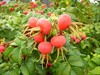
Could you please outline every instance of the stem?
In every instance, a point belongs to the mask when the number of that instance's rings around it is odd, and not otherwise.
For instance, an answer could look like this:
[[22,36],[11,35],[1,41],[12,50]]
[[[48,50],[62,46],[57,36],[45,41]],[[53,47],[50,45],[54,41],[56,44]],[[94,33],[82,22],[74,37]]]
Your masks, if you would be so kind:
[[43,70],[43,65],[45,57],[44,53],[42,59],[42,68]]
[[30,27],[26,27],[23,33],[25,34],[26,32],[29,28]]
[[36,61],[39,62],[43,55],[41,53],[40,56],[38,60]]
[[32,28],[30,34],[30,35],[36,31],[40,31],[40,27],[34,27],[36,28]]
[[62,47],[64,51],[65,50],[67,52],[69,51],[64,47]]
[[49,61],[48,55],[48,53],[46,59],[47,59],[46,63],[46,67],[47,69],[48,59]]
[[52,59],[50,55],[48,55],[49,60],[51,61]]
[[47,38],[45,34],[45,43],[47,40]]
[[31,54],[32,52],[36,46],[37,44],[37,42],[35,42],[33,47],[31,51],[30,52]]
[[54,62],[54,63],[58,60],[60,51],[60,48],[58,48],[57,51],[57,57]]
[[38,32],[34,34],[29,37],[30,38],[31,38],[39,34],[41,32]]
[[64,56],[63,49],[61,47],[61,53],[64,61]]
[[72,26],[70,26],[70,29],[75,33],[77,37],[81,40],[81,38],[77,32],[76,32]]

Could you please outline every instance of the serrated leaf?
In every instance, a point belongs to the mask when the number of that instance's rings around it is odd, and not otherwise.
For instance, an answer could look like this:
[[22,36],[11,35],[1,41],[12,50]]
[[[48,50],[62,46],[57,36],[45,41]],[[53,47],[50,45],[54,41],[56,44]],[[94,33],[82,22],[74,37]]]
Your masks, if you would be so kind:
[[70,75],[77,75],[72,69],[70,72]]
[[97,64],[95,62],[91,61],[89,62],[88,63],[91,68],[93,68],[97,66]]
[[72,67],[72,69],[74,73],[74,74],[79,75],[84,75],[84,70],[82,68],[76,67]]
[[98,66],[94,68],[91,72],[93,74],[95,74],[100,75],[100,66]]
[[35,69],[34,63],[29,59],[29,60],[25,62],[30,74],[31,75],[34,73]]
[[15,38],[15,40],[14,41],[17,46],[22,46],[20,45],[24,42],[19,39],[20,38]]
[[95,53],[100,54],[100,48],[96,48]]
[[2,74],[3,75],[20,75],[18,74],[14,71],[8,71]]
[[98,65],[100,65],[100,58],[96,57],[93,57],[92,60],[93,61]]
[[44,68],[42,68],[42,66],[38,64],[36,64],[36,68],[38,75],[46,75],[46,69]]
[[30,13],[22,19],[22,24],[27,23],[29,18],[32,14],[33,13]]
[[91,38],[94,43],[96,47],[99,47],[99,41],[98,41],[95,39]]
[[29,71],[25,63],[23,63],[20,69],[21,69],[22,74],[25,75],[30,75]]
[[78,67],[83,66],[82,60],[81,60],[80,56],[78,56],[72,55],[74,56],[70,56],[68,60],[71,65],[76,66],[80,66]]
[[57,71],[57,75],[69,75],[70,69],[71,69],[70,65],[66,62],[64,62],[58,67]]
[[17,47],[18,48],[15,48],[11,54],[11,57],[13,61],[18,63],[21,64],[22,60],[22,53],[21,49]]
[[4,54],[5,57],[9,57],[10,53],[15,49],[13,47],[10,47],[6,48],[6,49],[3,54]]

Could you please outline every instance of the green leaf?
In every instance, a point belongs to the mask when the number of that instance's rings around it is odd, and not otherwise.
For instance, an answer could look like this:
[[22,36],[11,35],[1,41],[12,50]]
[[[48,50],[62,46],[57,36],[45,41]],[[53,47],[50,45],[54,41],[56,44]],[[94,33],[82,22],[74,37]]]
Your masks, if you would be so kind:
[[92,62],[93,61],[98,65],[100,65],[100,58],[95,56],[95,57],[92,58]]
[[100,54],[100,48],[96,48],[95,53]]
[[5,49],[7,50],[4,51],[4,55],[5,57],[9,57],[10,53],[15,49],[13,47],[9,47]]
[[21,69],[22,74],[25,75],[30,75],[29,71],[25,63],[23,63],[20,69]]
[[72,75],[84,75],[84,70],[82,68],[76,67],[71,67],[72,73]]
[[21,49],[17,47],[18,48],[15,48],[11,54],[11,57],[13,61],[18,63],[21,64],[22,60],[22,50]]
[[22,46],[20,45],[24,42],[19,39],[20,38],[15,38],[15,40],[14,41],[17,46]]
[[69,75],[70,69],[71,69],[70,65],[66,62],[64,62],[58,67],[57,71],[57,75]]
[[72,69],[70,72],[70,75],[77,75]]
[[18,74],[14,71],[8,71],[2,74],[3,75],[20,75]]
[[91,48],[92,47],[91,43],[88,42],[90,41],[85,40],[87,41],[82,41],[81,44],[82,49],[85,49],[87,47]]
[[92,68],[96,67],[97,65],[94,61],[90,60],[92,61],[88,62],[89,66]]
[[79,66],[79,67],[83,66],[82,60],[81,60],[80,56],[78,56],[72,55],[74,56],[70,56],[68,60],[71,65],[75,66]]
[[94,43],[96,47],[99,47],[99,41],[98,41],[95,39],[91,38]]
[[29,60],[29,61],[26,62],[26,64],[30,74],[31,75],[35,72],[35,68],[34,63]]
[[22,53],[27,56],[29,55],[29,52],[27,48],[27,43],[25,42],[23,42],[22,46],[21,44]]
[[94,68],[91,72],[93,74],[95,74],[100,75],[100,66],[98,66]]
[[35,63],[36,67],[36,70],[38,74],[36,75],[46,75],[46,69],[41,67],[43,66],[42,65],[36,64]]
[[83,56],[83,54],[81,54],[79,50],[75,49],[71,49],[70,51],[69,49],[69,55],[78,55],[81,56],[79,55]]
[[0,58],[0,63],[3,61],[1,57]]
[[3,68],[7,66],[8,64],[4,62],[5,63],[1,63],[0,66],[0,68]]
[[30,13],[22,19],[22,24],[29,22],[28,21],[28,20],[32,14],[33,13]]

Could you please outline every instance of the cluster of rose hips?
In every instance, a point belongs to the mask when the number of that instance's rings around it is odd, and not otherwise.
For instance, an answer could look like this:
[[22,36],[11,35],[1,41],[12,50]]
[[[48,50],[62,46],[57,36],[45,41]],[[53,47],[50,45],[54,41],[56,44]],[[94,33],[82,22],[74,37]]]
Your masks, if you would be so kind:
[[3,5],[7,3],[5,1],[1,1],[0,4],[1,7]]
[[38,4],[34,2],[30,2],[30,4],[31,8],[35,8],[38,7]]
[[9,8],[10,11],[14,11],[15,8],[19,6],[17,3],[13,5],[14,6]]
[[77,22],[73,22],[75,23],[72,23],[69,29],[70,29],[70,33],[71,33],[70,37],[73,42],[76,43],[76,44],[81,42],[81,40],[85,40],[87,38],[85,33],[80,32],[79,29],[78,25],[82,25],[82,23]]
[[[34,44],[33,50],[35,46],[36,48],[36,45],[38,45],[38,49],[41,54],[40,55],[39,61],[42,57],[42,66],[44,62],[45,59],[46,61],[46,68],[48,65],[49,60],[51,60],[51,59],[50,55],[49,55],[54,48],[54,46],[57,52],[57,57],[54,62],[55,63],[59,57],[60,53],[62,54],[63,60],[67,57],[64,56],[64,51],[67,50],[64,46],[66,43],[66,39],[65,34],[64,34],[66,29],[69,29],[71,32],[71,39],[75,41],[77,42],[75,43],[79,43],[78,39],[82,39],[84,40],[86,38],[85,34],[84,36],[82,36],[82,32],[81,35],[82,37],[80,38],[80,36],[77,31],[77,23],[80,24],[77,22],[73,22],[73,24],[71,18],[68,14],[65,14],[61,15],[59,19],[55,16],[50,16],[54,18],[52,18],[52,24],[48,19],[42,18],[39,19],[34,17],[29,18],[28,23],[29,24],[25,27],[24,32],[25,35],[29,37],[27,38],[33,38],[34,40],[33,44]],[[74,33],[76,36],[75,38],[72,34]]]
[[[55,47],[57,51],[57,57],[54,62],[56,62],[58,58],[60,53],[62,54],[63,59],[65,58],[64,55],[64,50],[66,50],[66,48],[64,48],[64,46],[66,43],[66,38],[63,34],[63,31],[70,27],[72,21],[71,20],[70,16],[66,14],[63,14],[63,16],[62,14],[58,20],[53,19],[53,20],[52,24],[48,19],[42,18],[39,19],[34,17],[29,18],[28,23],[29,24],[25,27],[24,32],[24,34],[30,38],[33,38],[34,40],[33,44],[34,44],[33,50],[35,46],[36,48],[36,45],[38,45],[38,49],[41,54],[40,53],[40,57],[39,61],[42,57],[42,65],[44,62],[45,59],[46,61],[46,68],[49,61],[50,59],[51,61],[51,58],[49,54],[50,54],[53,49],[53,47]],[[55,35],[53,35],[53,31],[56,30]]]
[[80,31],[79,36],[80,34],[80,39],[76,37],[78,36],[72,35],[70,36],[71,40],[75,42],[76,43],[80,43],[82,39],[83,40],[84,40],[88,37],[84,34],[83,35]]

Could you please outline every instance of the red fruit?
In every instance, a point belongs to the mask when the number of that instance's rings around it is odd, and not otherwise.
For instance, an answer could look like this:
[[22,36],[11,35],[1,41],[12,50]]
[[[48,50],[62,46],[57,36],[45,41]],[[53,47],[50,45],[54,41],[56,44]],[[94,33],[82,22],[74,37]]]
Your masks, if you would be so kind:
[[2,4],[2,2],[0,2],[0,7]]
[[80,43],[80,39],[76,39],[75,41],[76,43]]
[[74,42],[76,39],[76,37],[72,35],[70,37]]
[[48,12],[48,17],[50,17],[52,13],[53,12]]
[[84,2],[84,0],[79,1],[82,2]]
[[69,15],[65,14],[61,15],[61,16],[58,21],[58,26],[60,30],[64,30],[70,26],[72,21],[71,22],[71,17]]
[[44,35],[49,34],[50,30],[51,32],[52,27],[51,23],[46,19],[42,18],[40,19],[39,19],[36,25],[39,27],[40,27],[41,31]]
[[41,10],[39,13],[40,13],[41,15],[45,13]]
[[22,53],[22,59],[26,58],[25,57],[24,53],[23,55]]
[[6,4],[6,2],[4,1],[2,1],[2,5]]
[[38,4],[35,3],[34,6],[37,7],[38,7]]
[[53,66],[52,63],[48,62],[47,65],[48,67],[52,67]]
[[61,36],[54,36],[51,40],[51,44],[56,47],[59,48],[63,46],[66,42],[66,38],[64,36],[60,35]]
[[0,53],[4,52],[5,48],[4,46],[0,45]]
[[47,8],[47,5],[46,4],[42,4],[42,8]]
[[38,49],[41,53],[45,54],[49,54],[52,50],[52,46],[50,42],[42,42],[38,45]]
[[28,14],[28,11],[26,11],[22,12],[26,15]]
[[8,10],[13,11],[14,11],[14,8],[11,8]]
[[18,7],[18,4],[13,5],[16,7]]
[[39,35],[35,36],[34,35],[34,40],[39,43],[39,42],[43,42],[44,41],[43,34],[40,33]]
[[50,3],[49,6],[51,7],[55,4],[52,3]]
[[30,2],[30,6],[33,8],[38,7],[38,6],[39,5],[34,2]]
[[37,18],[31,17],[30,19],[29,17],[28,23],[30,28],[36,27],[36,24],[38,20]]
[[86,35],[84,35],[81,37],[83,41],[84,40],[87,38]]

